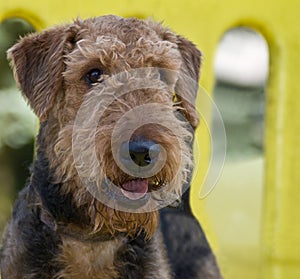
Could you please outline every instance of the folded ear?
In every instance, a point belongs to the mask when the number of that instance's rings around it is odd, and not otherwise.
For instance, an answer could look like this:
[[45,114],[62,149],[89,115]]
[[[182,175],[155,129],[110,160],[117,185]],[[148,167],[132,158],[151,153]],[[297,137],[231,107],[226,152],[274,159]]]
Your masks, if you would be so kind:
[[196,110],[196,100],[198,88],[198,83],[200,70],[201,58],[201,53],[194,44],[190,41],[179,35],[174,34],[173,32],[159,24],[152,21],[148,21],[148,23],[156,32],[161,38],[161,39],[169,41],[177,45],[177,47],[181,55],[182,62],[181,65],[178,79],[175,86],[175,91],[177,99],[183,109],[182,113],[185,117],[190,123],[194,129],[198,126],[199,122],[199,117]]
[[53,107],[56,95],[61,90],[63,81],[62,74],[64,70],[64,62],[63,58],[67,48],[71,47],[71,43],[75,36],[76,31],[74,26],[66,25],[49,29],[40,33],[35,33],[24,38],[8,50],[8,58],[11,62],[12,67],[14,71],[15,78],[23,94],[33,110],[42,122],[47,119],[49,111]]
[[177,36],[177,42],[178,48],[182,57],[182,63],[178,80],[175,87],[175,92],[178,100],[183,108],[183,113],[188,121],[189,121],[193,128],[197,127],[199,123],[199,117],[196,110],[196,100],[198,88],[198,82],[200,69],[201,59],[201,53],[192,42],[180,36]]

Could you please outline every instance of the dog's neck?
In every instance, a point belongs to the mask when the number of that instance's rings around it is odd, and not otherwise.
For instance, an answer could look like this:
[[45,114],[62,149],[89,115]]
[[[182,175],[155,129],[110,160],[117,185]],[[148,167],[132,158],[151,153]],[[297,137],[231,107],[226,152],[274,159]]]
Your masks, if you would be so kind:
[[63,194],[61,190],[63,185],[59,183],[55,183],[51,182],[53,174],[49,168],[49,162],[44,154],[43,145],[37,147],[37,152],[32,171],[33,172],[30,183],[30,189],[28,195],[28,200],[32,209],[40,220],[50,229],[61,235],[67,236],[74,239],[85,242],[106,241],[115,238],[116,236],[102,230],[95,232],[94,233],[86,207],[78,208],[74,201],[71,193],[67,193]]
[[[79,207],[75,202],[72,192],[63,193],[62,189],[65,185],[62,183],[52,183],[53,174],[49,167],[49,163],[46,157],[42,142],[40,140],[41,144],[37,149],[37,152],[33,167],[29,193],[28,196],[29,203],[37,216],[48,228],[60,235],[75,240],[83,242],[98,242],[107,241],[115,239],[127,237],[126,232],[118,232],[116,231],[112,234],[111,232],[104,228],[95,231],[88,211],[88,204]],[[136,237],[132,235],[127,239],[135,239],[137,236],[145,238],[145,234],[142,232],[136,234]]]

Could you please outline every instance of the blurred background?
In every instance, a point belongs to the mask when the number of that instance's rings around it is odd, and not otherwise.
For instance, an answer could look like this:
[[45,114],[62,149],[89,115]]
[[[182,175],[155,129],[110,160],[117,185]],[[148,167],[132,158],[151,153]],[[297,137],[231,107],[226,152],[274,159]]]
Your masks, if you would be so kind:
[[16,197],[18,191],[24,186],[25,182],[29,175],[29,167],[33,157],[33,152],[34,138],[37,126],[36,118],[25,102],[17,88],[14,80],[12,71],[6,58],[6,50],[13,45],[19,37],[33,31],[33,28],[26,21],[19,19],[11,19],[0,23],[0,230],[2,231],[5,223],[6,223],[9,215],[11,214],[12,204]]
[[[264,157],[263,147],[265,87],[268,75],[268,47],[263,37],[253,30],[245,28],[234,28],[226,33],[221,40],[217,49],[214,67],[216,79],[213,96],[223,118],[227,134],[227,158],[220,184],[212,194],[214,198],[209,200],[207,204],[212,220],[219,220],[213,225],[217,231],[222,231],[222,236],[219,241],[225,252],[236,253],[236,259],[241,264],[248,265],[249,253],[254,253],[257,259],[259,255],[258,245],[261,215]],[[1,70],[0,79],[0,128],[1,132],[0,143],[0,230],[2,230],[11,213],[12,204],[18,192],[25,184],[29,174],[29,167],[33,157],[34,138],[37,126],[37,120],[18,90],[14,81],[12,71],[8,64],[6,57],[6,52],[20,37],[34,31],[33,26],[21,19],[14,18],[4,21],[0,26],[0,65]],[[220,212],[218,204],[223,203],[225,190],[229,194],[227,199],[232,199],[227,204],[226,209]],[[243,256],[240,252],[240,244],[237,239],[247,246],[247,253]],[[232,192],[238,189],[243,197],[238,202]],[[250,264],[258,265],[259,261]],[[239,237],[242,232],[244,238]],[[237,167],[239,175],[236,175]],[[223,191],[218,191],[219,187]],[[229,238],[233,242],[228,242]],[[253,186],[249,187],[250,182]]]
[[[224,274],[229,274],[228,278],[239,278],[247,270],[247,274],[242,278],[259,278],[261,266],[260,235],[262,227],[264,172],[265,157],[264,149],[265,111],[265,94],[269,72],[269,48],[265,39],[257,32],[249,28],[237,27],[226,32],[219,43],[217,48],[214,62],[215,82],[213,93],[213,99],[220,111],[225,125],[227,145],[226,154],[226,159],[222,174],[216,186],[207,200],[207,212],[216,233],[222,252],[223,260],[228,263],[224,265]],[[234,271],[229,268],[228,255],[235,264]],[[226,206],[220,207],[224,202]]]
[[53,25],[69,21],[77,17],[87,17],[112,13],[124,16],[151,17],[157,20],[164,20],[164,24],[195,42],[204,54],[200,84],[211,94],[223,118],[227,136],[226,161],[221,176],[213,190],[204,200],[199,197],[199,188],[205,173],[200,172],[209,157],[209,138],[202,123],[196,134],[201,144],[201,158],[192,187],[192,204],[194,212],[204,228],[217,256],[225,279],[243,278],[300,279],[300,226],[298,221],[300,212],[299,170],[300,166],[300,126],[298,82],[300,40],[299,17],[300,2],[296,0],[287,1],[257,0],[246,1],[230,0],[194,0],[178,1],[170,0],[160,1],[120,0],[102,2],[91,0],[88,4],[81,1],[65,0],[63,6],[60,0],[45,1],[15,0],[0,3],[0,233],[9,218],[17,193],[24,185],[29,174],[29,168],[33,157],[34,141],[37,125],[37,120],[23,99],[15,84],[12,73],[6,59],[6,50],[15,43],[19,36]]

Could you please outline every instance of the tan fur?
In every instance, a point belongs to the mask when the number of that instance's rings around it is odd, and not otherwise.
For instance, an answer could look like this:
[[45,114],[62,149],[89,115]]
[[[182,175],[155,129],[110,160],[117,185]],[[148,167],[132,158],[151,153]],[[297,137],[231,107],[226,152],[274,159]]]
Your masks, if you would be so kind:
[[[126,242],[126,239],[117,239],[102,243],[92,243],[75,241],[68,238],[63,239],[62,251],[61,255],[56,259],[58,263],[67,266],[64,270],[55,277],[55,279],[111,279],[120,278],[118,273],[115,269],[113,262],[115,254],[122,244]],[[143,279],[170,279],[170,273],[166,253],[161,249],[164,245],[162,241],[162,235],[158,232],[154,240],[154,245],[152,245],[158,249],[153,249],[149,251],[150,255],[155,261],[149,262],[144,273],[148,275]],[[159,266],[157,266],[156,261],[159,262]]]
[[[79,187],[80,183],[77,177],[72,154],[72,136],[74,119],[78,110],[87,91],[87,87],[82,79],[85,72],[99,65],[109,73],[114,74],[119,72],[146,66],[166,68],[177,72],[183,64],[181,55],[176,43],[180,38],[172,34],[172,41],[163,41],[160,37],[164,34],[158,34],[148,27],[156,26],[153,22],[142,22],[134,20],[127,26],[120,23],[120,28],[116,25],[115,18],[104,20],[93,19],[84,21],[76,21],[73,25],[64,27],[68,30],[80,30],[75,37],[77,42],[74,48],[64,56],[66,67],[63,73],[65,92],[57,92],[56,103],[49,113],[48,120],[54,123],[49,126],[49,142],[47,152],[51,167],[56,170],[56,179],[66,181],[62,189],[65,193],[72,191],[78,204],[90,202],[90,212],[95,230],[100,230],[104,227],[110,231],[126,231],[130,235],[135,233],[138,227],[142,227],[150,237],[154,232],[157,225],[157,213],[138,214],[118,213],[98,202],[94,205],[94,199],[85,196],[85,190]],[[161,90],[141,90],[137,92],[131,92],[109,106],[98,128],[96,139],[99,159],[107,177],[114,181],[119,182],[126,177],[114,162],[111,152],[109,148],[113,128],[112,121],[117,119],[128,110],[147,103],[158,103],[165,106],[165,110],[163,119],[158,118],[161,125],[144,129],[143,134],[150,137],[166,148],[167,152],[170,157],[160,175],[170,180],[174,180],[171,189],[176,189],[180,195],[181,185],[185,182],[188,171],[179,173],[177,178],[177,172],[192,164],[190,150],[183,150],[178,148],[177,140],[182,139],[181,146],[186,146],[183,141],[191,140],[192,136],[185,128],[183,123],[175,118],[173,111],[178,108],[172,104],[172,92]],[[122,29],[133,28],[136,24],[139,29],[133,29],[132,36],[122,36]],[[91,173],[95,173],[100,184],[102,179],[98,171],[99,166],[97,161]],[[165,29],[159,29],[165,32],[171,37],[171,32]],[[132,125],[137,125],[136,118],[132,120]],[[90,94],[99,89],[95,88],[88,93]],[[145,112],[145,118],[152,112]],[[111,87],[112,94],[117,88]],[[32,107],[42,106],[34,103]],[[171,127],[168,131],[162,127]],[[177,135],[171,132],[177,130]],[[177,158],[182,155],[183,160]],[[121,219],[114,220],[117,216]],[[194,119],[193,125],[197,124]],[[196,78],[195,73],[192,78]],[[97,212],[101,212],[100,216]]]
[[62,251],[61,255],[57,259],[58,263],[62,264],[67,267],[61,272],[57,275],[55,279],[114,279],[118,278],[118,274],[115,270],[113,263],[114,259],[114,255],[123,243],[119,241],[119,239],[95,244],[95,243],[77,241],[69,238],[63,238]]
[[[113,16],[106,16],[85,20],[77,20],[73,23],[53,28],[38,34],[34,34],[22,40],[10,50],[8,56],[13,65],[16,79],[24,95],[44,126],[41,150],[49,162],[52,183],[61,183],[61,194],[71,194],[76,206],[85,210],[90,224],[85,226],[61,223],[53,224],[55,229],[65,228],[61,252],[56,261],[66,267],[54,278],[59,279],[82,279],[89,278],[114,279],[119,277],[113,266],[114,255],[122,243],[119,239],[103,243],[83,242],[67,236],[69,231],[75,231],[77,235],[94,235],[109,234],[113,236],[122,233],[126,236],[135,237],[143,231],[147,239],[152,239],[158,226],[158,210],[140,213],[124,212],[110,208],[93,197],[84,187],[76,169],[73,154],[74,127],[77,115],[83,103],[87,108],[94,107],[90,114],[91,119],[98,113],[97,109],[107,102],[111,95],[115,98],[103,112],[94,137],[89,130],[82,130],[84,137],[82,144],[87,147],[95,142],[96,158],[86,150],[81,150],[81,156],[90,162],[91,167],[80,174],[86,179],[93,182],[100,188],[105,176],[117,186],[132,178],[121,170],[113,156],[112,146],[121,144],[124,139],[129,140],[131,130],[138,129],[133,133],[153,140],[163,147],[167,155],[166,163],[157,175],[148,179],[154,185],[159,185],[157,181],[166,181],[161,187],[166,187],[179,196],[192,168],[191,146],[194,131],[187,129],[188,123],[195,129],[199,121],[195,108],[196,88],[178,78],[182,74],[189,76],[196,84],[199,76],[200,53],[192,43],[155,22],[132,19],[124,19]],[[123,78],[109,79],[114,75],[124,72],[130,76],[130,70],[143,67],[168,69],[172,72],[165,77],[168,81],[167,86],[156,79],[159,72],[149,72],[152,88],[134,90],[122,96],[117,95],[118,90],[122,90]],[[146,278],[169,278],[169,271],[165,259],[166,255],[159,250],[151,252],[161,264],[161,268],[150,264]],[[83,77],[89,70],[100,67],[105,72],[101,78],[106,84],[105,93],[101,83],[89,87]],[[127,117],[119,124],[121,128],[113,137],[113,132],[118,120],[127,112]],[[183,121],[174,115],[177,110],[181,111],[188,121]],[[138,107],[145,108],[136,115],[131,110]],[[150,117],[154,118],[152,123],[139,126]],[[159,111],[153,111],[152,104],[159,104]],[[130,78],[134,84],[140,77],[134,76]],[[19,259],[13,258],[10,267]],[[174,90],[178,101],[174,104]],[[157,249],[162,244],[157,238]]]

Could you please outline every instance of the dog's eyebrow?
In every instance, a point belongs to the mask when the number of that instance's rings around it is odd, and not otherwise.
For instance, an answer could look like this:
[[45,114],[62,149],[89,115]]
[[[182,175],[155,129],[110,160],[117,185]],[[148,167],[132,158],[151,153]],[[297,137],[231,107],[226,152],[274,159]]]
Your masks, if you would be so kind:
[[125,49],[126,49],[126,44],[117,38],[113,36],[101,35],[102,36],[97,36],[97,38],[96,39],[84,38],[78,41],[77,42],[78,49],[83,53],[94,53],[96,47],[102,50],[114,50],[117,48],[119,52]]
[[[18,82],[26,99],[41,121],[30,179],[20,194],[2,242],[0,262],[2,278],[117,278],[192,278],[196,277],[221,279],[216,261],[204,234],[190,208],[188,188],[192,178],[193,166],[193,138],[199,119],[195,106],[201,54],[194,44],[158,23],[132,18],[127,19],[108,15],[84,20],[77,19],[73,24],[64,25],[25,37],[10,50],[9,55]],[[183,206],[176,208],[179,197],[182,193]],[[162,209],[171,204],[173,209]]]

